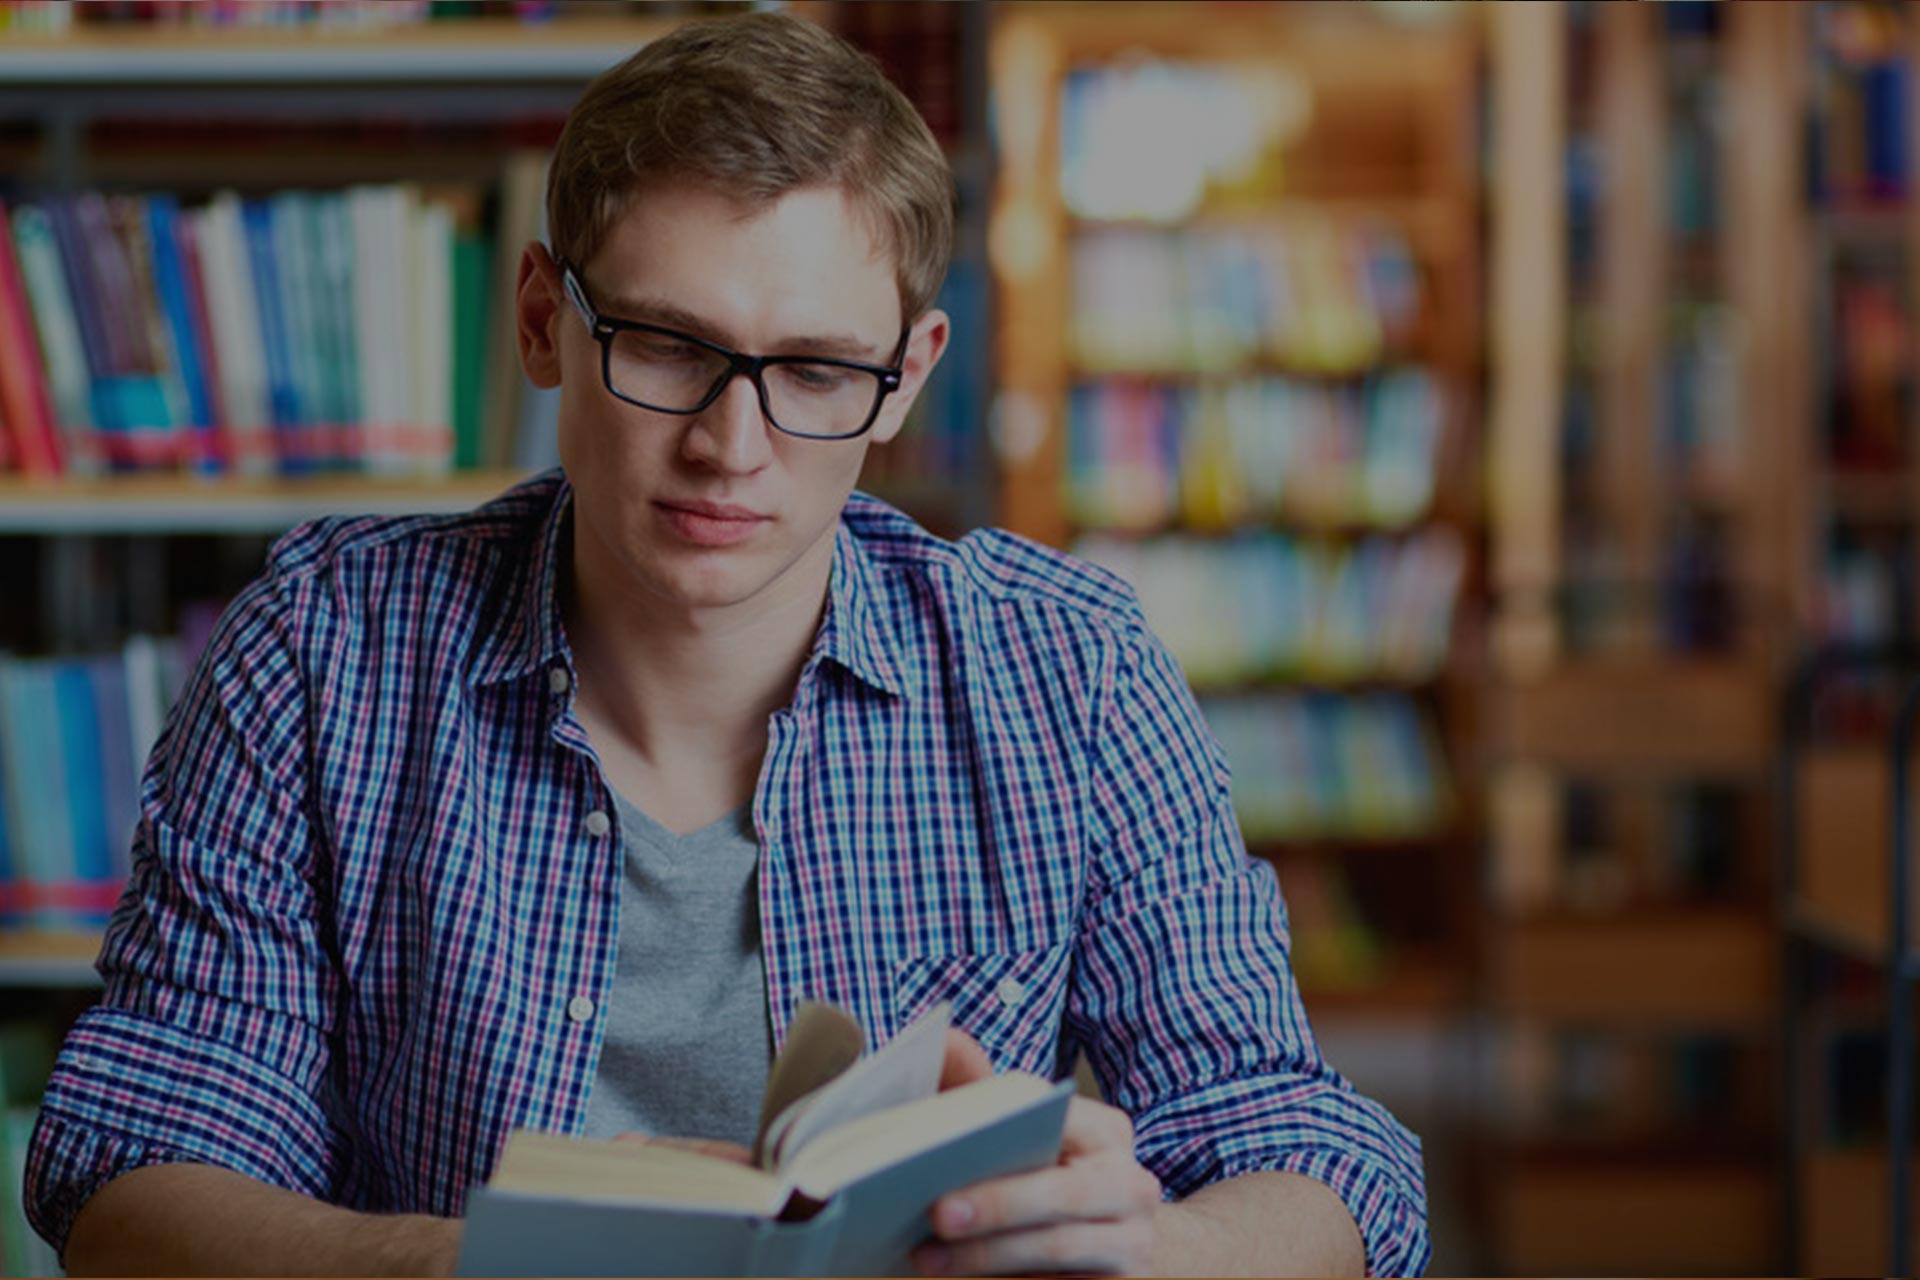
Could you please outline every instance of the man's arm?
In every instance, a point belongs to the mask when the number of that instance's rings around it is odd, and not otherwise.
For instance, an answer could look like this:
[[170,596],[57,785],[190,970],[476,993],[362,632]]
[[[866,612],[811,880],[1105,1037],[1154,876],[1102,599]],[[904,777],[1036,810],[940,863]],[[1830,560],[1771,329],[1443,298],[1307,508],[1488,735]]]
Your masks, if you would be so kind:
[[1155,1214],[1152,1274],[1163,1276],[1357,1276],[1365,1273],[1366,1261],[1360,1233],[1344,1203],[1326,1184],[1303,1175],[1256,1171],[1203,1188],[1184,1201],[1160,1205]]
[[216,1166],[178,1163],[142,1167],[112,1180],[91,1197],[76,1218],[63,1256],[68,1275],[331,1275],[344,1276],[451,1275],[458,1256],[461,1222],[422,1215],[379,1215],[351,1212]]

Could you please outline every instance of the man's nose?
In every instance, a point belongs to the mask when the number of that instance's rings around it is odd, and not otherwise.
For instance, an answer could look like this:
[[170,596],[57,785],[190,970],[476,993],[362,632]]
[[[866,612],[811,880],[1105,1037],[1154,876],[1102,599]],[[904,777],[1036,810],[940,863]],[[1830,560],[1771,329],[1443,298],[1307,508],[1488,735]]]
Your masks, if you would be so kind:
[[715,401],[695,416],[684,437],[684,453],[690,458],[727,473],[750,473],[765,465],[772,456],[771,432],[775,429],[766,420],[754,381],[744,373],[735,373]]

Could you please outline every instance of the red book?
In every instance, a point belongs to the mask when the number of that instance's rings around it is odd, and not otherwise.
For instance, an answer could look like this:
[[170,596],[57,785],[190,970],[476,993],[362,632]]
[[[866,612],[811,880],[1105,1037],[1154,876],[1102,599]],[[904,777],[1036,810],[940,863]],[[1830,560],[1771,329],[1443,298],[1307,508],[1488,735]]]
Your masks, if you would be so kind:
[[61,448],[45,380],[45,372],[10,231],[11,222],[4,205],[0,203],[0,410],[18,470],[31,477],[56,477],[62,472]]

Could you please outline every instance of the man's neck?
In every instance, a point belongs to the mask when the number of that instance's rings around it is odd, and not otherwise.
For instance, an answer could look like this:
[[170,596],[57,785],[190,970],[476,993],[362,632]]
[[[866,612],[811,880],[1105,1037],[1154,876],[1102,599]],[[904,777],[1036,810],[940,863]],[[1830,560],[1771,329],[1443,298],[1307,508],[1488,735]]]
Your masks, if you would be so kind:
[[[725,608],[688,610],[635,588],[613,558],[576,525],[573,582],[566,621],[580,684],[577,707],[613,784],[672,829],[702,825],[721,796],[720,813],[750,797],[764,751],[768,716],[789,702],[820,625],[830,581],[833,544],[829,537],[754,598]],[[661,794],[710,798],[693,801],[675,817]]]

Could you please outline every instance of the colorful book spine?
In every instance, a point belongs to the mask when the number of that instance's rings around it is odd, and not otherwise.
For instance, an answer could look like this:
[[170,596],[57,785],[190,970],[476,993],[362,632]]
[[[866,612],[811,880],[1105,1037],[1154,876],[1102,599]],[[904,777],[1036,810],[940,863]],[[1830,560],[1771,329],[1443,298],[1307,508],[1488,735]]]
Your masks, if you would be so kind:
[[262,334],[276,451],[281,469],[289,475],[305,474],[313,468],[304,429],[309,421],[294,351],[294,322],[287,287],[276,251],[273,206],[266,200],[247,200],[241,205],[242,223]]
[[160,304],[172,360],[185,401],[184,421],[189,430],[190,458],[198,470],[216,469],[220,453],[216,438],[217,415],[208,368],[210,355],[196,321],[190,267],[182,253],[178,204],[170,195],[156,195],[146,200],[147,237],[150,248],[153,285]]
[[0,410],[15,466],[25,474],[43,478],[57,476],[63,469],[61,447],[23,276],[9,229],[11,222],[4,205],[0,203]]

